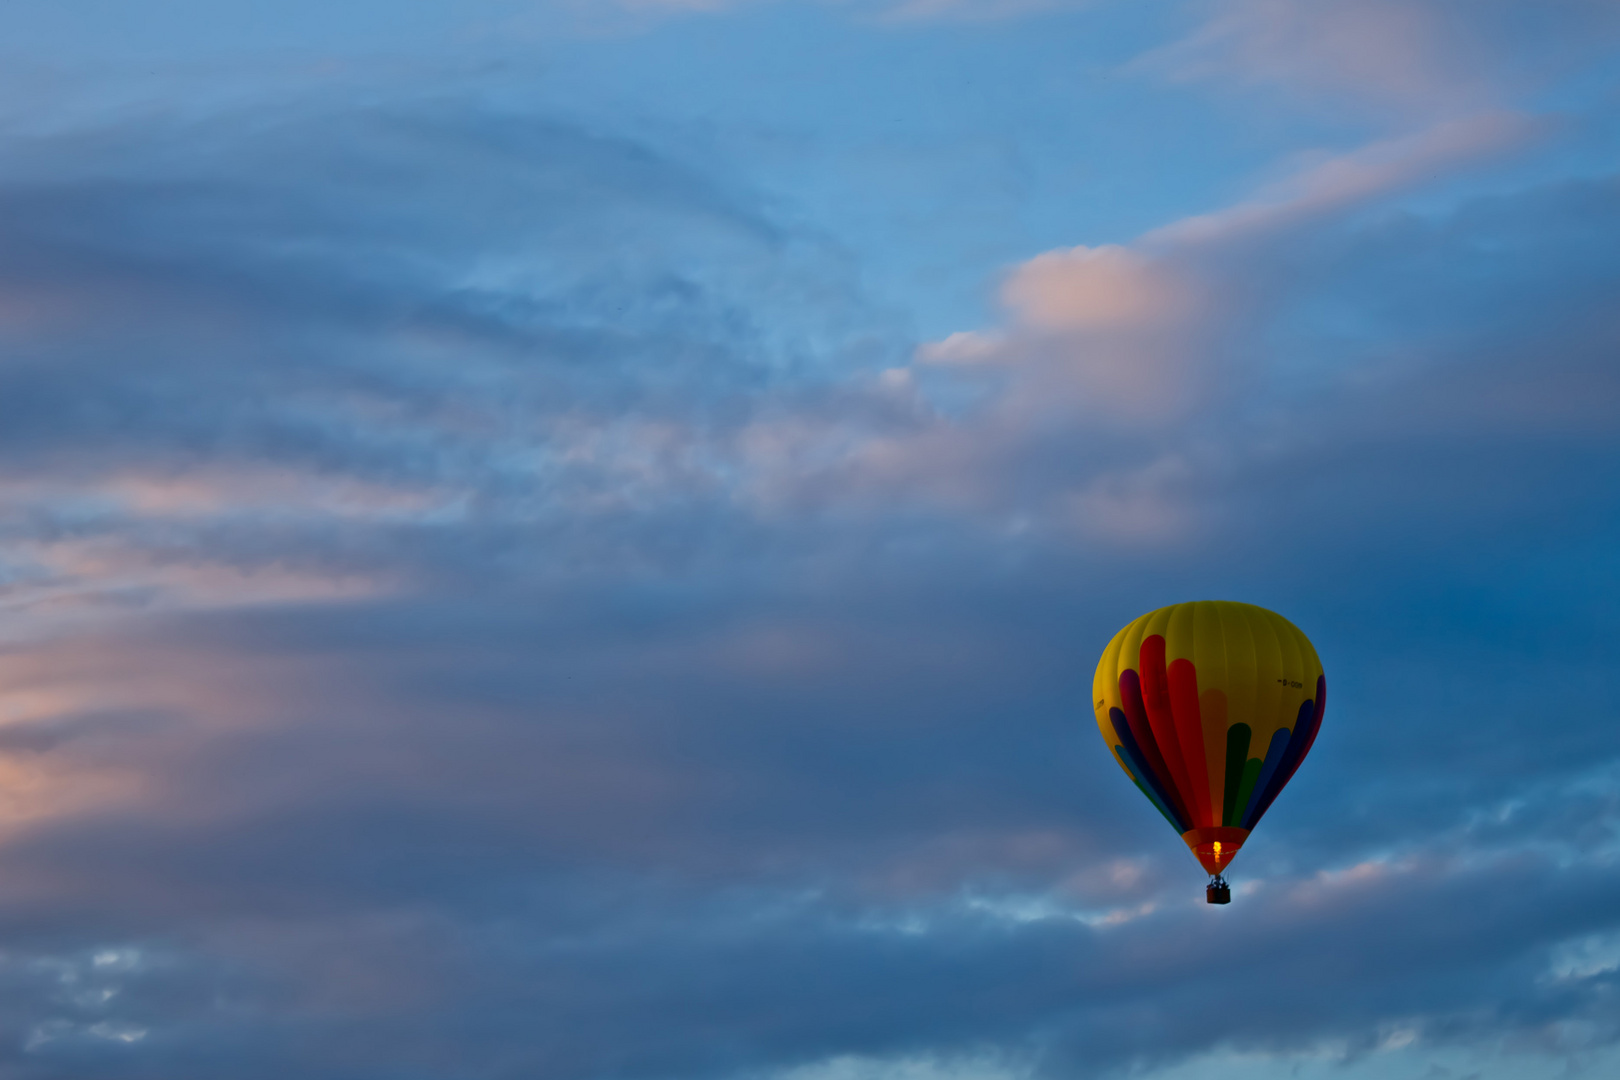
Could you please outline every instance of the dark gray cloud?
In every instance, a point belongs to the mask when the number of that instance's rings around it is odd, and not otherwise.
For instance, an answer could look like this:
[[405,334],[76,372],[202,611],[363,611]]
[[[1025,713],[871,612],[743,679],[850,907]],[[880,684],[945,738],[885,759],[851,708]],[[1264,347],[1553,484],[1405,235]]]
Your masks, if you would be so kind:
[[[21,149],[0,179],[0,432],[6,502],[5,845],[0,850],[0,1075],[11,1077],[758,1077],[847,1057],[985,1061],[1010,1075],[1100,1075],[1231,1051],[1369,1053],[1397,1029],[1434,1048],[1529,1046],[1546,1062],[1614,1043],[1617,702],[1612,676],[1617,511],[1613,296],[1620,193],[1610,178],[1536,187],[1427,218],[1382,209],[1305,220],[1193,266],[1251,299],[1183,358],[1214,376],[1171,417],[1101,418],[1055,393],[1056,424],[998,425],[996,388],[964,407],[902,377],[912,342],[854,287],[842,253],[775,220],[765,199],[621,138],[559,120],[408,101],[385,110],[265,112],[45,140]],[[1095,652],[1120,623],[1152,606],[1195,595],[1240,596],[1283,610],[1317,640],[1335,690],[1319,747],[1238,864],[1239,903],[1208,909],[1180,846],[1093,745],[1085,693]]]

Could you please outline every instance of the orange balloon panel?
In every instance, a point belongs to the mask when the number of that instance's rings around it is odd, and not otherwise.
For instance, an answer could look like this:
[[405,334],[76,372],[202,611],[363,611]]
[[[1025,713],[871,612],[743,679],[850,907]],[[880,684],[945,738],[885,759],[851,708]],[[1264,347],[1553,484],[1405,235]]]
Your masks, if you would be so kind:
[[1252,605],[1221,600],[1172,605],[1139,617],[1116,634],[1101,658],[1094,681],[1094,702],[1099,727],[1117,762],[1181,835],[1208,872],[1217,874],[1227,865],[1305,757],[1319,730],[1325,703],[1325,680],[1319,659],[1306,636],[1282,616]]

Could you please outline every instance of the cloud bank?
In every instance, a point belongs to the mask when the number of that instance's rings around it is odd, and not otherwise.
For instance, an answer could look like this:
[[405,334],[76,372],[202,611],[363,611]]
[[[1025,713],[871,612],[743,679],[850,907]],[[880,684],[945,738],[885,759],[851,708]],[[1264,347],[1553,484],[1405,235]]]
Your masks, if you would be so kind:
[[[1129,238],[1036,252],[993,281],[1002,321],[921,343],[862,287],[848,250],[730,172],[557,109],[402,93],[367,103],[300,100],[14,135],[0,178],[0,1002],[0,1073],[8,1077],[1028,1077],[1164,1074],[1238,1061],[1248,1076],[1310,1066],[1600,1072],[1616,1042],[1618,769],[1612,618],[1617,530],[1620,180],[1608,171],[1494,179],[1547,144],[1551,123],[1533,109],[1475,106],[1322,155],[1224,205]],[[1148,607],[1196,596],[1245,598],[1281,610],[1313,636],[1336,689],[1317,749],[1237,865],[1237,902],[1210,909],[1180,845],[1092,742],[1086,696],[1094,656],[1116,627]]]

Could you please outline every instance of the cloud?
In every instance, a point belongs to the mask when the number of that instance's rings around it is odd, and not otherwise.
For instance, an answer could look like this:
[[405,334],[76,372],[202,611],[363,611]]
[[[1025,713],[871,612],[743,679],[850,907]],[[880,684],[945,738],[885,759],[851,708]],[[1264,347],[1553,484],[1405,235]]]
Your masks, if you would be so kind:
[[1269,231],[1301,225],[1331,214],[1349,211],[1369,202],[1436,179],[1450,172],[1520,149],[1544,127],[1529,117],[1512,113],[1483,113],[1441,123],[1417,134],[1383,140],[1313,165],[1276,186],[1272,192],[1214,213],[1190,217],[1148,232],[1140,242],[1150,248],[1239,240],[1264,236]]
[[[1003,383],[979,422],[1005,439],[1059,416],[1088,424],[1157,426],[1182,421],[1228,396],[1232,387],[1253,376],[1227,352],[1229,342],[1254,330],[1267,316],[1253,299],[1268,292],[1284,295],[1287,286],[1264,279],[1278,251],[1387,197],[1523,146],[1539,126],[1519,114],[1482,114],[1437,125],[1417,135],[1386,140],[1314,164],[1259,197],[1151,230],[1132,244],[1064,249],[1038,255],[1008,271],[999,291],[1007,325],[988,331],[965,331],[920,348],[918,367],[960,373],[993,372]],[[1155,512],[1167,524],[1177,515]]]
[[[325,1069],[355,1058],[377,1076],[457,1058],[471,1071],[510,1076],[548,1064],[637,1075],[790,1070],[853,1055],[879,1061],[927,1056],[949,1070],[987,1059],[1021,1076],[1170,1060],[1216,1045],[1283,1054],[1402,1025],[1439,1044],[1534,1028],[1544,1011],[1601,1022],[1608,976],[1571,966],[1569,948],[1611,923],[1612,857],[1601,844],[1571,870],[1552,852],[1514,850],[1565,833],[1542,828],[1464,855],[1442,835],[1397,858],[1352,855],[1262,874],[1217,932],[1173,854],[1120,864],[1160,831],[1142,815],[1143,838],[1111,836],[1093,823],[1137,821],[1100,762],[1076,752],[1042,765],[1074,720],[1064,709],[1016,725],[986,707],[1018,698],[981,686],[934,637],[897,679],[895,656],[857,647],[810,668],[745,668],[723,683],[714,676],[731,635],[703,633],[704,611],[682,611],[658,633],[631,633],[644,614],[566,615],[556,596],[547,605],[464,608],[460,618],[405,618],[413,607],[211,618],[143,649],[147,671],[198,671],[272,722],[203,743],[173,727],[124,738],[120,753],[151,772],[157,798],[125,810],[64,818],[7,849],[5,916],[11,939],[65,944],[24,955],[39,974],[16,983],[12,1024],[61,1034],[34,1047],[46,1068],[94,1041],[94,1023],[145,1028],[153,1065],[194,1072],[213,1060],[185,1034],[204,986],[231,1005],[206,1011],[214,1054],[267,1055],[264,1067]],[[947,615],[954,629],[978,629],[974,652],[1020,619],[989,629],[968,599]],[[1238,1014],[1198,990],[1212,978],[1248,988],[1253,1011]],[[89,732],[54,751],[74,759],[107,753]],[[872,624],[872,608],[844,613],[833,640]],[[256,664],[225,671],[209,657],[238,656],[251,640]],[[41,982],[72,970],[72,994],[41,995]],[[631,1016],[645,1017],[634,1041],[615,1036]],[[111,950],[128,960],[95,968],[91,957]],[[1274,845],[1266,858],[1311,856]],[[628,670],[642,685],[613,690]]]
[[[845,280],[847,269],[747,190],[581,123],[443,105],[241,115],[206,124],[73,133],[20,147],[0,188],[0,291],[5,590],[0,776],[8,782],[0,860],[0,1059],[16,1077],[785,1076],[1127,1073],[1242,1055],[1269,1066],[1532,1044],[1537,1065],[1611,1045],[1617,808],[1610,637],[1615,536],[1614,258],[1620,191],[1608,177],[1531,185],[1419,215],[1378,200],[1513,145],[1529,128],[1514,114],[1480,114],[1309,167],[1278,190],[1124,244],[1059,248],[1004,276],[1005,323],[918,350]],[[1178,844],[1092,742],[1083,689],[1099,642],[1143,608],[1191,595],[1245,596],[1285,611],[1316,638],[1338,689],[1320,746],[1239,863],[1239,903],[1210,909]]]
[[[886,24],[993,21],[1018,18],[1085,6],[1090,0],[863,0],[853,4],[846,0],[836,0],[837,6],[851,8]],[[683,13],[716,13],[730,11],[749,6],[748,0],[615,0],[618,5],[632,12]]]
[[1300,4],[1287,0],[1247,0],[1216,6],[1207,22],[1186,38],[1149,54],[1142,62],[1183,79],[1222,77],[1256,83],[1280,83],[1397,101],[1454,104],[1472,99],[1490,84],[1481,76],[1454,67],[1456,44],[1446,41],[1443,4],[1357,3]]
[[1273,425],[1274,438],[1297,425],[1285,415],[1261,421],[1273,397],[1264,387],[1282,379],[1293,402],[1307,385],[1324,394],[1342,372],[1330,365],[1273,369],[1252,344],[1288,321],[1317,270],[1311,259],[1389,198],[1526,147],[1541,125],[1519,114],[1492,113],[1443,122],[1417,135],[1389,139],[1312,164],[1253,199],[1151,230],[1132,244],[1060,249],[1037,256],[1008,270],[998,289],[1005,323],[987,330],[962,331],[919,348],[904,388],[949,410],[929,422],[880,434],[856,460],[853,483],[880,491],[927,492],[947,503],[1001,516],[1008,529],[1048,530],[1087,541],[1186,550],[1219,525],[1220,512],[1197,493],[1224,489],[1250,452],[1207,425],[1216,417]]
[[1534,6],[1515,0],[1494,0],[1485,4],[1434,0],[1412,3],[1360,0],[1232,0],[1204,5],[1209,16],[1187,37],[1149,51],[1137,62],[1139,69],[1161,72],[1177,80],[1210,80],[1252,87],[1281,86],[1319,100],[1323,97],[1372,105],[1404,115],[1458,115],[1498,105],[1505,98],[1592,62],[1620,29],[1611,5],[1593,0]]
[[[45,141],[0,192],[9,214],[0,283],[19,315],[5,329],[5,452],[23,470],[5,490],[15,603],[54,602],[93,580],[102,591],[186,593],[210,575],[223,596],[258,587],[275,596],[371,589],[423,569],[409,551],[481,518],[521,533],[568,528],[603,514],[623,520],[720,491],[731,448],[755,420],[755,397],[794,361],[774,337],[819,316],[802,301],[818,255],[780,260],[771,226],[704,180],[635,146],[552,123],[431,113],[265,121],[271,133],[243,143],[227,125],[120,134],[143,148],[110,171],[100,166],[100,134]],[[390,533],[393,557],[355,538]],[[815,329],[837,351],[838,331]]]
[[1063,331],[1143,326],[1157,320],[1178,318],[1190,304],[1177,283],[1161,268],[1136,251],[1114,244],[1095,248],[1080,247],[1042,254],[1015,268],[1001,287],[1001,301],[1019,322],[1034,329]]
[[1088,0],[900,0],[884,7],[880,16],[884,22],[901,24],[952,21],[974,22],[1013,19],[1086,6]]

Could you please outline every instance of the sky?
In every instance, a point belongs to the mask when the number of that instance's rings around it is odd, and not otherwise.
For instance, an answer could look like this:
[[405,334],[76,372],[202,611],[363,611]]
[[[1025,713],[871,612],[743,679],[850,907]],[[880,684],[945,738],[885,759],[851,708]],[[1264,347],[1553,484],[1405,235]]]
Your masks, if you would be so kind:
[[[1615,1076],[1620,1047],[1620,7],[1603,0],[10,0],[0,8],[0,1080],[1372,1080],[1530,1080]],[[1232,867],[1233,903],[1205,905],[1203,871],[1111,761],[1089,710],[1093,666],[1114,631],[1149,609],[1189,599],[1238,599],[1280,611],[1314,640],[1332,693],[1314,751]]]

